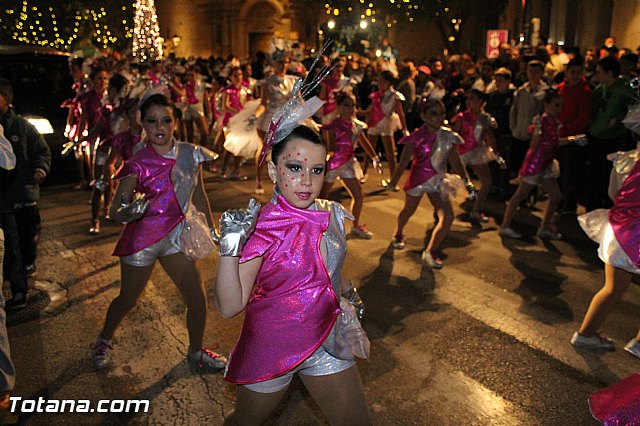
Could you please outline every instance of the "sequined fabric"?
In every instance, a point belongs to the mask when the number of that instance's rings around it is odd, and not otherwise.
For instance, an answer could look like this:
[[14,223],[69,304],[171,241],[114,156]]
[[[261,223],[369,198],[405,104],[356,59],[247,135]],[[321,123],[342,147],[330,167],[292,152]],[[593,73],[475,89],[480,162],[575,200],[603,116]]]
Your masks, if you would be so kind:
[[270,121],[277,111],[286,104],[293,89],[294,85],[298,78],[287,75],[281,77],[274,74],[265,80],[263,87],[264,91],[263,96],[266,96],[266,110],[259,118],[257,124],[258,128],[266,132],[269,130]]
[[379,90],[370,94],[371,104],[371,114],[369,122],[367,123],[369,127],[374,127],[379,124],[382,120],[386,118],[388,119],[392,117],[395,112],[396,106],[396,100],[404,101],[404,96],[399,92],[393,89],[389,89],[383,92]]
[[[192,195],[197,183],[200,162],[212,159],[215,155],[204,148],[187,143],[174,141],[174,148],[164,156],[160,155],[152,148],[145,144],[118,172],[115,179],[120,179],[134,174],[138,176],[137,192],[143,193],[150,202],[150,206],[146,214],[140,220],[125,224],[113,254],[118,257],[132,254],[152,245],[166,236],[183,221],[185,212],[189,209]],[[175,247],[180,247],[179,231],[172,233],[172,242]]]
[[359,137],[366,125],[358,120],[345,120],[339,117],[334,119],[331,123],[322,126],[322,130],[334,133],[334,151],[327,163],[328,170],[334,170],[352,160],[354,153],[354,147]]
[[[238,111],[242,110],[246,102],[251,99],[251,95],[248,89],[243,86],[239,88],[233,85],[229,85],[224,89],[227,95],[231,107]],[[225,110],[223,118],[222,125],[226,126],[231,118],[236,113]]]
[[407,191],[420,185],[424,184],[437,176],[439,177],[430,182],[433,190],[428,192],[436,192],[439,186],[439,182],[445,174],[449,151],[455,144],[461,142],[457,134],[446,128],[442,128],[434,133],[429,131],[426,125],[415,131],[410,135],[400,140],[399,144],[411,143],[413,146],[413,159],[409,177],[406,182],[403,189]]
[[600,258],[605,262],[613,266],[635,274],[640,273],[640,161],[636,161],[635,165],[629,170],[622,169],[618,171],[614,168],[617,173],[628,174],[615,196],[614,205],[610,210],[598,209],[578,217],[578,222],[587,235],[599,244],[598,253]]
[[589,405],[592,415],[606,426],[619,426],[640,425],[640,373],[635,373],[621,381],[591,394],[588,399]]
[[122,157],[123,161],[128,161],[133,155],[134,147],[139,143],[141,139],[139,135],[134,135],[131,130],[127,130],[114,135],[111,139],[111,147],[119,152]]
[[[338,297],[341,278],[340,272],[346,251],[344,224],[345,212],[341,205],[323,200],[318,200],[308,209],[304,210],[293,207],[279,194],[261,210],[256,228],[243,249],[240,262],[245,262],[259,256],[264,257],[256,281],[256,286],[247,306],[241,335],[230,357],[225,379],[234,383],[245,384],[268,380],[286,373],[304,361],[320,347],[330,334],[340,310]],[[321,254],[321,244],[325,244],[327,257],[324,261]]]
[[537,148],[535,151],[530,148],[527,153],[520,171],[520,176],[531,176],[541,174],[551,164],[558,149],[558,129],[559,123],[557,119],[546,114],[542,116],[540,125],[542,132]]
[[617,193],[614,201],[614,205],[609,212],[609,220],[614,231],[615,236],[620,245],[631,260],[638,267],[640,267],[640,161],[637,161],[626,179]]
[[325,90],[327,95],[327,98],[323,107],[323,114],[327,115],[334,111],[337,107],[335,97],[335,92],[339,89],[340,77],[327,76],[321,83]]

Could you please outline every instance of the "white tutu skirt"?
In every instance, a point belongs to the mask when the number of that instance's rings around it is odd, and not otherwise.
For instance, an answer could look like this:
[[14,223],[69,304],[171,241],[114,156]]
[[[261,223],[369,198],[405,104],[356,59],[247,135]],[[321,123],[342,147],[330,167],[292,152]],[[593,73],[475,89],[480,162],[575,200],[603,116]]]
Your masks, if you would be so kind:
[[338,178],[344,179],[353,178],[360,180],[364,176],[360,165],[356,158],[352,158],[352,159],[339,167],[335,169],[326,172],[324,179],[324,182],[334,182]]
[[609,220],[609,209],[598,209],[578,217],[578,222],[586,234],[599,245],[598,254],[602,261],[613,266],[634,274],[640,274],[640,269],[634,264],[626,253],[622,248],[616,238]]
[[224,149],[236,156],[253,158],[258,150],[261,146],[261,142],[257,132],[255,124],[250,124],[249,117],[254,114],[260,103],[259,99],[247,102],[242,110],[233,116],[229,121],[225,129],[225,136]]
[[522,176],[519,178],[524,182],[533,185],[539,185],[543,179],[554,178],[558,178],[560,175],[560,167],[558,162],[555,158],[550,165],[546,168],[541,173],[536,175]]
[[423,183],[407,190],[406,193],[411,196],[418,197],[428,193],[440,193],[442,200],[449,201],[457,196],[457,192],[465,190],[465,185],[460,175],[445,173],[436,175]]
[[484,144],[481,144],[473,150],[462,155],[461,158],[465,165],[473,166],[474,165],[484,165],[489,163],[497,158],[492,149]]
[[374,126],[368,129],[368,134],[372,136],[392,136],[394,133],[402,128],[402,125],[398,114],[394,112],[390,117],[385,117]]

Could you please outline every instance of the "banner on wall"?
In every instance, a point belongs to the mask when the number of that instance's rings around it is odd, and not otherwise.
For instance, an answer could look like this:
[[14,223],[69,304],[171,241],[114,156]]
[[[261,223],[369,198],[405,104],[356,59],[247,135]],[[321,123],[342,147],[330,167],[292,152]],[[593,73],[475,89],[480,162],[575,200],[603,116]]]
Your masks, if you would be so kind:
[[498,29],[493,30],[487,30],[486,49],[486,54],[487,58],[497,58],[499,54],[499,48],[502,43],[508,43],[508,30]]

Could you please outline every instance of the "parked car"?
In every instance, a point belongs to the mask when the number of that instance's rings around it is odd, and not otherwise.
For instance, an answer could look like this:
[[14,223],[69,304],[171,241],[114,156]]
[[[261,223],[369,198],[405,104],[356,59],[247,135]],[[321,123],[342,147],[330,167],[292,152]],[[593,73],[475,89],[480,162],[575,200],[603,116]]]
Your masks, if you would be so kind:
[[66,99],[73,97],[74,93],[71,88],[73,81],[68,68],[69,53],[63,52],[50,48],[30,46],[10,46],[0,45],[0,76],[11,81],[14,89],[14,98],[13,105],[16,112],[31,122],[44,137],[52,151],[52,169],[50,177],[44,182],[48,184],[57,183],[64,183],[73,181],[76,173],[73,156],[61,157],[62,145],[66,142],[64,134],[68,109],[60,107]]

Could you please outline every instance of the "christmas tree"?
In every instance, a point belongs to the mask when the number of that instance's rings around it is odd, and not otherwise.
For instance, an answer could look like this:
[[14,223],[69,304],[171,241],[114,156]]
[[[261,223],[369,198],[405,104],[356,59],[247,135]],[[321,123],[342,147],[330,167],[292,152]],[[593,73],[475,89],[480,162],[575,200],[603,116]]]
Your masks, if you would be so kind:
[[136,0],[134,20],[133,51],[134,56],[139,58],[141,62],[158,59],[162,56],[162,41],[160,35],[154,0]]

